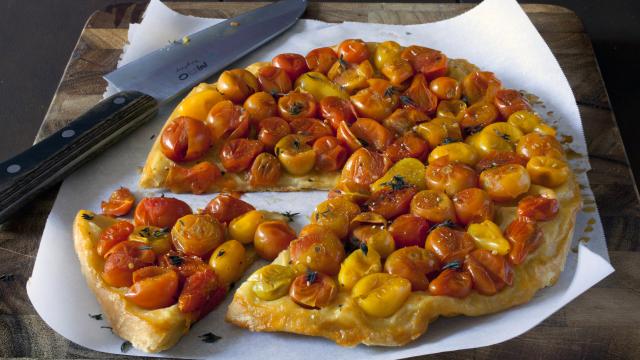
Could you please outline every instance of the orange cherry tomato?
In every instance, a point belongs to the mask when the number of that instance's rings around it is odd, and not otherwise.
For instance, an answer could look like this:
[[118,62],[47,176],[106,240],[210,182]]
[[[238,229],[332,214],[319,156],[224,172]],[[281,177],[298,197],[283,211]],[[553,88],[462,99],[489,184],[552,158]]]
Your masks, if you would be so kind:
[[274,96],[289,93],[292,89],[292,81],[284,70],[270,65],[262,67],[258,70],[258,80],[262,90]]
[[441,100],[456,100],[460,99],[462,90],[460,85],[457,80],[449,77],[438,77],[431,81],[429,85],[430,90]]
[[429,222],[425,219],[419,216],[411,214],[405,214],[397,217],[392,223],[389,228],[389,231],[393,237],[397,249],[409,246],[417,246],[424,247],[427,235],[429,231]]
[[486,191],[493,200],[498,201],[508,201],[516,199],[520,195],[528,191],[530,186],[531,182],[528,172],[523,166],[514,164],[508,164],[484,170],[480,175],[479,181],[480,187]]
[[445,269],[434,279],[433,279],[429,285],[429,291],[431,295],[438,296],[446,296],[458,298],[464,298],[469,295],[472,289],[472,278],[470,273],[466,271],[460,271],[452,269]]
[[480,223],[486,220],[493,220],[495,209],[494,203],[487,192],[479,188],[471,187],[458,192],[453,197],[453,201],[458,221],[465,225],[472,223]]
[[269,117],[260,121],[258,128],[258,138],[264,145],[265,149],[272,150],[277,142],[282,138],[287,135],[291,134],[291,128],[288,122],[283,119],[279,117]]
[[119,243],[127,240],[129,236],[134,230],[134,225],[127,221],[119,221],[101,230],[98,244],[96,248],[98,254],[103,256],[115,245]]
[[483,100],[492,102],[496,94],[501,87],[501,82],[496,78],[494,73],[488,72],[480,72],[476,71],[468,74],[463,80],[462,85],[462,94],[467,98],[469,105]]
[[494,295],[499,291],[498,287],[488,271],[476,260],[472,257],[467,257],[464,262],[464,267],[465,271],[469,273],[472,279],[473,287],[479,293],[485,295]]
[[211,108],[207,117],[206,123],[211,133],[212,142],[215,143],[222,139],[230,139],[248,136],[250,122],[249,113],[243,107],[233,104],[229,99],[218,103]]
[[461,264],[467,254],[468,254],[476,247],[473,239],[467,232],[453,229],[446,226],[438,226],[429,233],[426,239],[425,248],[435,254],[444,265],[455,261]]
[[354,136],[366,147],[370,147],[379,151],[383,151],[393,142],[393,134],[381,124],[373,119],[365,118],[359,118],[351,125],[350,129]]
[[329,172],[338,170],[342,168],[346,161],[348,156],[348,152],[346,148],[339,143],[338,139],[332,136],[324,136],[316,139],[312,147],[316,154],[315,169],[321,172]]
[[508,255],[510,260],[514,265],[518,265],[524,262],[529,254],[533,252],[542,244],[543,238],[543,234],[533,219],[523,217],[519,217],[508,225],[505,231],[505,236],[510,243],[511,249]]
[[332,128],[326,123],[314,118],[301,118],[292,120],[289,124],[292,130],[292,133],[304,136],[308,143],[312,143],[316,140],[324,136],[332,136],[333,132]]
[[221,173],[218,167],[214,164],[207,161],[203,161],[191,167],[172,166],[169,170],[165,184],[174,193],[179,193],[190,192],[194,194],[202,194],[209,191],[220,177]]
[[178,117],[172,121],[163,131],[160,139],[162,153],[168,158],[176,162],[185,162],[195,160],[200,158],[208,151],[212,144],[211,134],[206,125],[201,121],[186,117]]
[[414,108],[428,115],[434,114],[437,108],[438,102],[438,98],[429,88],[425,75],[421,74],[418,74],[414,76],[410,86],[403,94],[400,98],[403,103],[406,107]]
[[311,271],[304,274],[297,276],[292,283],[289,291],[289,295],[293,301],[302,306],[308,308],[320,308],[328,306],[337,295],[338,289],[334,279],[320,272]]
[[102,214],[109,216],[123,216],[129,213],[132,208],[135,201],[135,198],[128,188],[122,187],[111,193],[108,201],[102,201],[101,204]]
[[263,92],[257,92],[249,96],[245,101],[243,106],[253,123],[256,124],[261,120],[265,118],[275,116],[277,113],[277,105],[272,95],[266,92],[262,91]]
[[349,39],[344,41],[339,45],[338,52],[338,57],[343,60],[350,63],[359,63],[366,60],[370,58],[370,52],[366,43],[359,39]]
[[296,239],[296,233],[288,224],[282,221],[266,221],[258,225],[254,237],[254,244],[256,252],[265,260],[272,261],[277,257],[280,252],[288,248],[290,242]]
[[362,193],[368,193],[370,185],[385,174],[392,164],[390,160],[385,155],[363,148],[359,148],[349,157],[342,170],[340,182],[346,184],[354,191]]
[[503,119],[507,119],[512,114],[517,111],[524,110],[531,111],[531,106],[521,93],[515,90],[509,89],[501,89],[496,92],[494,100],[494,104],[500,113]]
[[523,166],[526,166],[528,159],[514,152],[491,151],[487,156],[483,158],[476,164],[475,168],[479,172],[495,167],[508,164],[515,164]]
[[346,257],[342,242],[327,228],[323,227],[325,231],[301,232],[300,237],[292,241],[289,246],[291,259],[294,264],[299,264],[312,270],[324,273],[333,276],[338,274],[342,260]]
[[317,111],[317,103],[313,96],[307,93],[304,93],[293,91],[281,97],[278,101],[278,107],[280,116],[286,120],[290,121],[301,118],[315,118]]
[[105,261],[102,276],[103,280],[108,284],[115,287],[127,287],[132,285],[132,275],[135,270],[148,266],[153,265],[155,261],[155,253],[146,245],[140,242],[127,240],[118,243],[111,248],[105,255]]
[[187,278],[178,299],[178,308],[184,313],[192,313],[196,316],[194,320],[198,320],[211,311],[224,300],[227,290],[226,286],[222,283],[211,268],[203,268]]
[[503,282],[507,285],[512,285],[514,276],[515,275],[513,267],[507,260],[505,256],[499,255],[495,255],[490,251],[483,249],[475,249],[468,255],[477,261],[491,274],[494,279],[497,279]]
[[378,121],[382,121],[387,117],[398,107],[399,101],[399,97],[397,91],[389,81],[381,79],[368,79],[368,87],[359,91],[350,97],[351,102],[360,116],[374,119]]
[[420,111],[413,108],[398,108],[390,116],[383,120],[383,125],[388,129],[394,132],[398,135],[402,135],[413,131],[414,125],[431,120],[428,116]]
[[193,213],[188,204],[178,199],[165,197],[153,197],[151,198],[143,198],[137,206],[134,215],[134,222],[136,226],[154,226],[162,228],[171,228],[179,218],[185,215]]
[[324,47],[318,48],[312,50],[307,54],[305,58],[307,66],[311,71],[318,72],[326,74],[334,63],[338,60],[338,57],[334,50],[328,47]]
[[254,160],[250,170],[250,176],[249,180],[251,185],[259,187],[262,186],[269,186],[277,184],[281,176],[282,172],[280,161],[271,153],[261,153]]
[[447,56],[440,52],[440,51],[424,47],[413,45],[415,46],[410,46],[404,49],[401,54],[401,58],[409,62],[416,72],[420,72],[429,80],[446,75],[448,62]]
[[330,123],[333,128],[337,130],[341,123],[345,122],[349,125],[353,123],[356,119],[355,111],[352,104],[347,100],[334,96],[325,96],[320,102],[320,108],[321,116]]
[[210,268],[210,266],[206,263],[200,257],[192,255],[187,255],[181,252],[171,250],[159,259],[159,266],[172,269],[179,275],[181,288],[187,278],[196,273]]
[[429,146],[426,141],[412,133],[407,133],[396,139],[391,145],[386,148],[385,153],[393,163],[405,158],[415,158],[424,162],[426,159],[429,152]]
[[413,198],[410,205],[410,211],[412,214],[420,216],[433,223],[441,223],[447,221],[455,222],[455,212],[453,203],[447,194],[439,190],[424,190],[417,193]]
[[172,305],[177,301],[179,281],[177,273],[171,269],[163,268],[156,266],[149,266],[135,271],[133,274],[134,283],[129,290],[124,296],[135,304],[142,308],[150,310],[164,308]]
[[517,212],[520,217],[525,217],[530,218],[536,221],[548,221],[555,218],[559,211],[559,204],[556,199],[548,198],[541,196],[526,196],[518,202]]
[[415,246],[409,246],[395,251],[389,255],[384,264],[384,271],[390,274],[402,277],[410,281],[412,286],[412,291],[424,291],[428,289],[429,281],[427,275],[431,274],[439,270],[439,261],[434,254],[421,247]]
[[291,80],[291,81],[295,81],[298,77],[304,73],[309,71],[309,68],[307,66],[306,59],[302,55],[290,53],[287,53],[278,55],[271,60],[274,66],[281,69],[285,71]]
[[208,214],[191,214],[181,217],[171,230],[172,243],[177,250],[188,255],[193,255],[204,258],[209,254],[224,241],[224,229],[220,222]]
[[363,146],[363,144],[354,134],[351,130],[349,124],[344,120],[339,126],[336,132],[336,136],[339,142],[350,150],[350,152],[354,152]]
[[478,183],[478,177],[474,169],[465,164],[459,163],[447,163],[443,165],[431,163],[426,168],[426,184],[428,189],[444,191],[447,195],[452,196],[461,191],[468,188],[476,187]]
[[225,142],[220,151],[220,159],[223,166],[228,172],[238,172],[246,170],[250,167],[253,161],[263,150],[263,145],[260,141],[241,138],[230,140]]
[[373,193],[369,199],[364,203],[368,210],[378,214],[389,220],[393,219],[401,215],[409,212],[411,201],[417,191],[414,186],[406,186],[406,187],[395,189],[389,187],[385,187]]
[[467,133],[474,132],[484,127],[497,121],[498,116],[498,112],[496,108],[492,103],[484,102],[478,102],[466,109],[463,113],[462,118],[460,121],[460,125]]
[[209,214],[221,223],[228,223],[237,217],[255,209],[252,205],[236,197],[229,194],[219,194],[206,205],[203,212]]
[[309,173],[313,168],[315,164],[316,155],[312,147],[306,142],[306,138],[304,136],[291,134],[284,137],[277,143],[274,149],[276,155],[286,171],[294,175],[303,175]]
[[216,85],[219,92],[227,99],[232,101],[237,104],[241,103],[250,95],[258,91],[259,87],[258,81],[252,73],[244,69],[231,69],[223,72],[219,77]]
[[562,160],[564,159],[564,153],[561,144],[557,141],[555,137],[548,135],[543,135],[533,132],[523,136],[518,142],[516,148],[516,152],[520,155],[528,159],[537,156],[546,156]]

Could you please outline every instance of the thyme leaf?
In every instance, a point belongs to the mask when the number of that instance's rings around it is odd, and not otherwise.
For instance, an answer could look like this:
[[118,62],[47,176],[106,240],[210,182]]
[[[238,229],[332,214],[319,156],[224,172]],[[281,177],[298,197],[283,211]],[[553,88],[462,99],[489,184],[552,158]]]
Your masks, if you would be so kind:
[[126,341],[121,344],[121,348],[120,349],[122,353],[127,353],[132,347],[132,345],[130,341]]
[[304,108],[304,104],[298,102],[294,102],[289,109],[289,113],[292,115],[299,115],[302,111]]
[[288,222],[293,222],[295,217],[299,215],[299,213],[294,213],[287,211],[280,214],[286,217]]
[[169,258],[168,259],[171,264],[175,266],[179,266],[183,264],[184,263],[184,259],[181,257],[177,255],[171,255],[167,257]]
[[206,343],[212,343],[216,342],[221,339],[223,338],[211,332],[209,332],[198,336],[198,338],[202,341]]
[[86,213],[84,213],[80,216],[85,220],[91,220],[95,217],[93,215]]
[[403,189],[409,186],[409,184],[405,181],[403,177],[399,175],[394,175],[391,180],[382,184],[383,185],[389,186],[391,189],[395,191]]
[[443,266],[441,270],[442,271],[449,269],[458,270],[461,268],[461,264],[460,261],[452,261]]
[[95,320],[101,320],[103,319],[103,315],[101,314],[88,314],[89,317]]
[[316,282],[318,275],[319,274],[315,271],[307,270],[306,277],[306,281],[307,285],[310,285]]

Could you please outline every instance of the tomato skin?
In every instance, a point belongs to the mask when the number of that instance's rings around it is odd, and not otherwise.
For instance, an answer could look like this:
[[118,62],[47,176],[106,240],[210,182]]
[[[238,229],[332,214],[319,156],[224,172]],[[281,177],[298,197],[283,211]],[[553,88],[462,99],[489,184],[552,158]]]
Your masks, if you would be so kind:
[[421,161],[425,161],[429,152],[429,146],[426,141],[412,133],[407,133],[396,139],[386,148],[385,153],[393,163],[395,163],[404,158],[415,158]]
[[291,128],[288,122],[283,119],[279,117],[269,117],[260,121],[258,129],[258,138],[264,145],[265,149],[272,150],[277,142],[283,137],[291,133]]
[[273,154],[267,153],[261,153],[254,160],[250,170],[250,176],[249,181],[252,186],[268,186],[277,184],[281,176],[282,172],[281,165],[278,159]]
[[163,228],[171,228],[176,223],[178,219],[185,215],[193,213],[188,204],[178,199],[165,197],[155,197],[153,198],[143,198],[137,206],[134,215],[134,222],[136,226],[143,226],[148,225]]
[[483,158],[476,164],[475,168],[479,173],[485,170],[495,167],[508,164],[515,164],[523,166],[526,166],[528,159],[514,152],[505,152],[491,151],[487,156]]
[[543,197],[541,196],[526,196],[518,202],[517,212],[520,217],[525,217],[530,218],[536,221],[548,221],[553,219],[559,213],[559,204],[557,200]]
[[480,263],[492,276],[495,279],[502,282],[507,285],[512,285],[515,274],[512,266],[507,260],[505,256],[495,255],[490,251],[483,249],[475,249],[468,255]]
[[338,57],[349,63],[359,63],[368,59],[369,59],[370,53],[366,43],[359,39],[347,39],[342,42],[339,46],[338,51]]
[[340,144],[336,137],[330,136],[324,136],[315,140],[312,147],[316,155],[315,168],[321,172],[327,172],[336,171],[342,168],[346,161],[348,156],[348,152],[346,148]]
[[298,77],[304,73],[309,71],[306,60],[302,55],[291,53],[283,53],[285,54],[280,54],[273,58],[272,61],[273,65],[285,71],[291,80],[291,81],[295,81]]
[[361,117],[370,118],[381,121],[390,115],[398,107],[399,101],[399,97],[396,90],[389,81],[380,79],[368,79],[368,87],[359,91],[354,95],[350,97],[351,102],[354,106],[357,112]]
[[411,201],[410,210],[412,214],[420,216],[431,222],[438,223],[444,222],[448,220],[455,222],[455,212],[453,204],[448,195],[442,191],[438,190],[423,190],[416,194]]
[[367,146],[379,151],[383,151],[393,142],[393,135],[391,132],[378,122],[372,119],[366,118],[360,118],[349,128],[355,137],[365,144]]
[[183,167],[176,165],[170,168],[166,181],[166,186],[174,193],[190,192],[194,194],[202,194],[208,191],[221,175],[219,168],[214,164],[207,161],[203,161],[191,167]]
[[298,239],[292,241],[289,246],[290,253],[293,264],[299,264],[312,270],[324,273],[333,276],[338,274],[342,260],[346,257],[342,242],[330,231],[327,228],[319,226],[325,231],[314,231],[310,233],[304,233],[304,228],[301,232]]
[[481,294],[490,296],[495,294],[499,291],[498,287],[493,279],[487,270],[476,260],[472,257],[469,256],[465,258],[464,265],[464,270],[471,275],[473,286],[473,288]]
[[247,112],[249,117],[254,124],[256,124],[261,120],[265,118],[275,116],[277,113],[277,105],[272,95],[266,92],[262,91],[263,92],[257,92],[249,96],[245,101],[243,105],[244,108]]
[[186,280],[178,299],[178,308],[184,313],[194,313],[196,319],[201,318],[212,310],[223,301],[227,291],[226,287],[220,282],[214,271],[211,268],[207,267],[189,276]]
[[505,231],[505,236],[511,245],[511,250],[508,255],[512,264],[518,265],[524,262],[530,253],[534,252],[543,243],[543,234],[537,225],[535,221],[529,218],[519,217],[508,225]]
[[326,74],[334,63],[338,60],[338,57],[334,50],[328,47],[323,47],[321,48],[317,48],[312,50],[307,54],[305,58],[307,66],[311,71],[319,72],[325,74]]
[[224,241],[224,230],[221,224],[209,214],[201,214],[195,215],[191,214],[181,217],[171,231],[172,242],[175,248],[179,251],[189,255],[194,255],[203,258],[209,254]]
[[224,100],[213,106],[209,112],[207,118],[206,123],[211,133],[212,143],[216,143],[222,139],[230,139],[248,136],[250,122],[249,113],[242,107],[233,103],[229,100]]
[[404,214],[397,217],[390,226],[389,230],[393,237],[397,249],[410,246],[417,246],[424,247],[427,235],[431,224],[425,219],[419,216],[411,214]]
[[440,259],[441,263],[446,264],[455,261],[462,263],[464,259],[475,247],[475,241],[464,231],[452,229],[446,226],[439,226],[432,230],[431,230],[426,239],[425,248],[435,254]]
[[410,46],[404,49],[401,54],[401,58],[409,62],[417,73],[419,72],[426,76],[427,80],[431,80],[445,75],[447,71],[448,58],[444,54],[436,50],[424,47],[413,45],[415,46]]
[[263,145],[260,141],[242,138],[238,139],[233,139],[225,142],[220,151],[220,159],[223,166],[228,172],[238,172],[246,170],[250,167],[253,161],[263,150]]
[[410,246],[395,251],[385,260],[384,267],[385,272],[402,277],[410,281],[412,285],[412,291],[424,291],[428,289],[429,282],[427,275],[431,274],[439,269],[439,260],[430,252],[418,246]]
[[369,186],[378,179],[383,176],[392,165],[390,160],[384,155],[364,148],[360,148],[353,153],[348,159],[343,168],[341,173],[340,182],[346,184],[352,189],[365,194],[369,192]]
[[293,133],[304,136],[310,144],[321,137],[326,136],[332,136],[333,134],[332,128],[327,124],[317,119],[311,118],[301,118],[292,120],[289,124],[291,128]]
[[428,115],[433,115],[436,111],[438,103],[438,98],[429,88],[425,75],[421,74],[417,74],[413,79],[408,89],[403,93],[404,97],[402,98],[405,105],[405,107],[414,108]]
[[279,98],[278,103],[278,108],[280,116],[281,117],[288,121],[303,118],[315,118],[317,111],[317,103],[312,95],[295,91],[293,91]]
[[142,308],[150,310],[168,307],[176,302],[178,293],[179,279],[177,273],[171,269],[163,268],[155,266],[150,266],[134,271],[133,276],[134,282],[127,293],[123,296]]
[[272,261],[277,257],[280,252],[288,248],[291,241],[295,240],[296,234],[294,230],[286,223],[282,221],[267,221],[258,225],[254,237],[254,244],[256,252],[265,260]]
[[458,192],[453,197],[453,201],[458,221],[465,225],[472,223],[480,223],[486,220],[493,220],[495,210],[495,206],[487,192],[479,188],[471,187]]
[[311,272],[311,273],[299,275],[293,281],[289,291],[289,295],[293,301],[302,306],[308,308],[320,308],[325,307],[330,304],[332,300],[336,297],[338,290],[336,283],[331,277],[319,272]]
[[452,269],[445,269],[434,279],[433,279],[429,285],[429,291],[431,295],[438,296],[446,296],[458,298],[464,298],[470,294],[472,287],[472,278],[470,273],[465,271],[459,271]]
[[365,205],[369,210],[378,214],[389,220],[393,219],[401,215],[409,212],[411,201],[413,197],[417,192],[415,187],[411,186],[396,190],[386,187],[385,187],[373,193],[369,199],[365,203]]
[[329,122],[333,128],[337,130],[341,123],[345,122],[350,126],[356,119],[355,110],[350,101],[334,96],[326,96],[319,102],[321,116]]
[[456,100],[460,99],[461,95],[461,87],[457,80],[449,77],[438,77],[430,82],[429,87],[432,92],[441,100]]
[[427,115],[416,109],[410,107],[408,108],[401,108],[397,109],[388,117],[382,122],[385,127],[398,135],[403,135],[412,132],[415,125],[431,120]]
[[97,247],[96,248],[98,254],[103,256],[114,246],[119,243],[128,239],[129,235],[133,232],[134,228],[133,224],[127,221],[119,221],[111,225],[101,231]]
[[179,117],[171,121],[171,122],[162,132],[160,140],[162,153],[168,158],[176,162],[185,162],[195,160],[200,158],[208,151],[212,144],[211,134],[205,124],[201,121],[186,117]]
[[281,94],[286,94],[292,90],[292,82],[288,75],[284,70],[274,66],[263,66],[258,71],[258,81],[262,90],[274,96]]
[[258,81],[252,73],[244,69],[231,69],[223,72],[219,77],[216,86],[218,90],[225,98],[238,104],[243,102],[248,96],[258,91],[259,86]]
[[131,210],[135,201],[135,198],[128,188],[122,187],[113,192],[110,196],[109,201],[102,201],[101,205],[102,213],[108,216],[123,216],[129,213]]
[[126,240],[118,243],[111,248],[105,255],[105,261],[102,276],[103,280],[111,286],[118,287],[127,287],[132,285],[132,275],[135,270],[148,266],[153,265],[155,261],[155,253],[140,242]]
[[207,204],[203,212],[209,214],[222,223],[228,223],[235,218],[250,211],[255,210],[254,206],[240,199],[229,194],[219,194]]

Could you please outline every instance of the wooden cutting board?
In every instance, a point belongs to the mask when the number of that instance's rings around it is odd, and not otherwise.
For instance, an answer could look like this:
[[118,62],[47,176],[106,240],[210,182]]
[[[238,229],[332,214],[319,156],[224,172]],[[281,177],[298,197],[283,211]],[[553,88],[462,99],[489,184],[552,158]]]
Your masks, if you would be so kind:
[[[523,7],[554,53],[568,78],[577,100],[585,129],[592,170],[588,174],[602,218],[612,262],[616,272],[530,331],[514,339],[494,346],[438,355],[444,358],[476,358],[483,359],[532,357],[550,359],[619,357],[640,359],[640,252],[640,204],[620,137],[591,45],[580,20],[574,13],[562,7],[530,4]],[[25,285],[31,273],[43,228],[57,191],[51,190],[0,228],[0,357],[110,358],[114,355],[95,352],[71,343],[50,329],[35,312],[27,297]],[[38,140],[57,130],[100,100],[106,84],[100,76],[114,69],[127,39],[127,30],[130,23],[139,22],[146,4],[121,4],[93,14],[86,23],[38,135]],[[472,4],[433,4],[311,3],[305,17],[332,22],[355,21],[395,24],[410,24],[430,22],[452,17],[470,9]],[[222,18],[230,17],[263,4],[258,3],[190,2],[170,3],[170,7],[184,14]]]

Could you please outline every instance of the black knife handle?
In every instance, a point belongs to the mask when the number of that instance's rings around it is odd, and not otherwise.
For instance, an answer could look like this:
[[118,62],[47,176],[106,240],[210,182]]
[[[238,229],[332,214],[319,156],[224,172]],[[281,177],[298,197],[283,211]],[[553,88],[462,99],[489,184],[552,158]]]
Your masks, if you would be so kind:
[[143,93],[132,91],[124,91],[116,94],[102,101],[60,130],[39,142],[29,149],[12,158],[0,163],[0,224],[6,221],[10,215],[26,204],[42,191],[60,181],[83,163],[157,114],[158,104],[154,98]]

